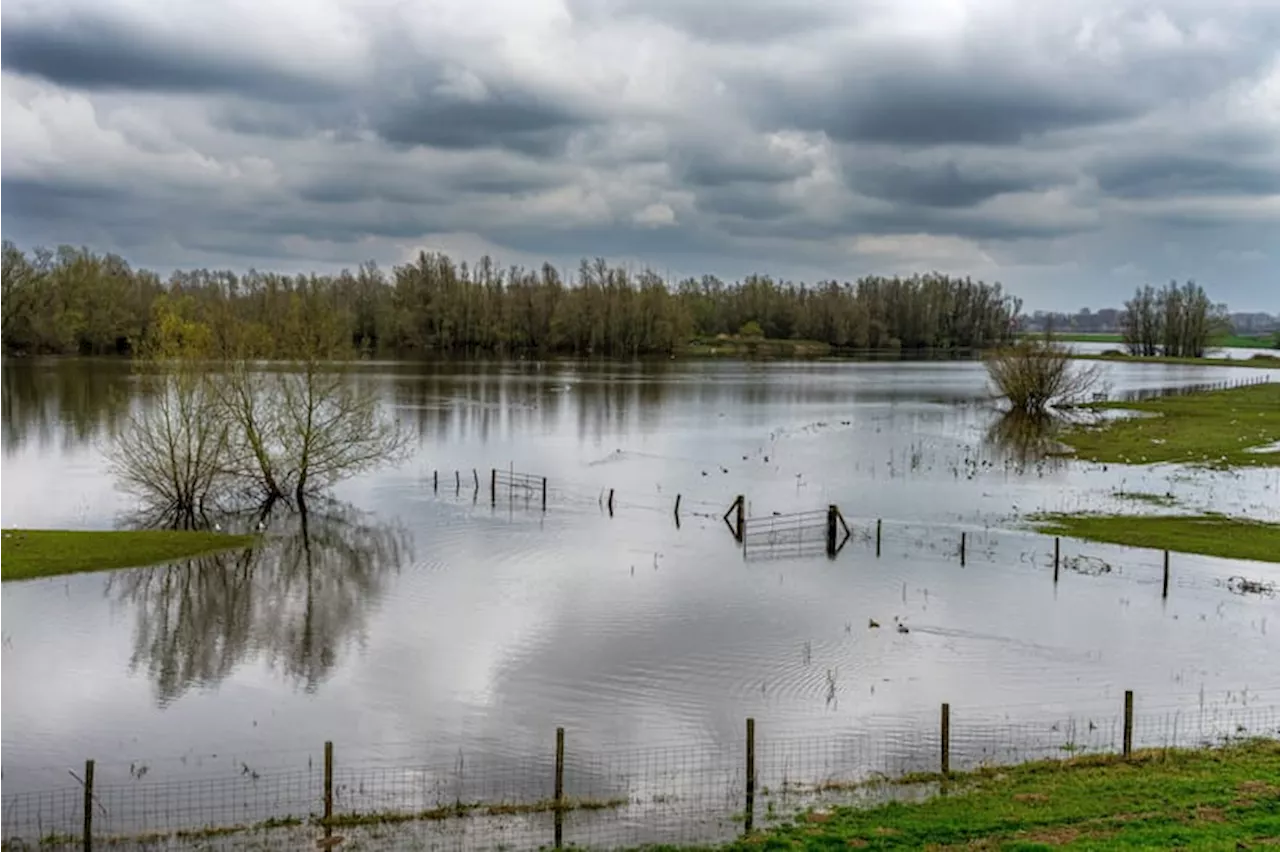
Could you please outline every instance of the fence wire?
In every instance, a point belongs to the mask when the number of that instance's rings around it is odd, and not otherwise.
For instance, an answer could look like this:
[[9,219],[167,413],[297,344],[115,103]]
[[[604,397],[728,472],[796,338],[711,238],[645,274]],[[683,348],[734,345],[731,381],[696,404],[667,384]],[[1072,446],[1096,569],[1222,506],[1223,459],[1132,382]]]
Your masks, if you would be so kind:
[[[101,848],[194,849],[267,849],[364,848],[524,849],[568,845],[590,848],[624,848],[655,844],[706,844],[739,837],[747,827],[748,749],[745,730],[740,742],[731,744],[691,743],[656,747],[577,749],[569,731],[558,770],[553,738],[535,757],[462,746],[451,759],[343,761],[342,742],[334,744],[331,796],[327,798],[322,751],[289,753],[280,769],[231,772],[159,782],[145,778],[94,784],[91,797],[93,845]],[[919,774],[939,772],[944,739],[936,714],[909,719],[872,719],[856,730],[796,738],[769,728],[766,719],[755,725],[752,827],[764,828],[809,807],[836,802],[874,804],[929,795],[937,782]],[[956,706],[950,716],[948,755],[952,771],[1122,751],[1124,725],[1120,712],[1011,722]],[[1203,747],[1251,737],[1280,738],[1280,705],[1239,705],[1159,709],[1133,716],[1133,748]],[[3,798],[4,849],[84,849],[85,767],[68,768],[68,783],[58,789],[6,792]],[[121,778],[120,767],[103,767],[102,777]],[[892,783],[911,775],[913,784]]]

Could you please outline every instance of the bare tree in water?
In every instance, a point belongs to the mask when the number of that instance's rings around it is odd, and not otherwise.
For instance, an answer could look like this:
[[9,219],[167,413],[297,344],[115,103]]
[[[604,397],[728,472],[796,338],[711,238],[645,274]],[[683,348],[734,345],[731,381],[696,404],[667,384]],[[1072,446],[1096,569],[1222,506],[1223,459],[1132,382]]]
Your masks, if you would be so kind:
[[136,492],[148,510],[147,526],[208,527],[210,513],[257,506],[264,514],[281,498],[298,507],[342,479],[404,456],[410,435],[384,411],[377,393],[351,369],[351,353],[329,308],[315,302],[318,296],[294,293],[288,327],[295,336],[294,350],[304,354],[298,361],[264,365],[250,362],[251,348],[242,342],[214,337],[209,327],[184,315],[189,303],[159,299],[148,358],[142,362],[143,379],[157,387],[154,399],[145,402],[111,450],[112,468],[125,488]]
[[159,327],[156,344],[142,364],[140,381],[152,392],[132,414],[108,453],[111,469],[125,488],[135,493],[150,510],[157,525],[184,528],[207,527],[210,505],[225,480],[230,448],[230,426],[210,376],[193,358],[207,342],[204,328],[187,321],[168,302],[160,302],[154,319]]
[[254,488],[262,500],[293,499],[298,505],[344,478],[403,457],[410,437],[395,420],[384,413],[375,389],[362,382],[351,366],[356,353],[345,336],[340,315],[326,301],[325,293],[302,290],[292,295],[285,327],[291,338],[290,351],[299,353],[297,360],[262,368],[248,364],[243,349],[226,362],[220,378],[220,395],[228,416],[235,424],[232,459],[239,479]]

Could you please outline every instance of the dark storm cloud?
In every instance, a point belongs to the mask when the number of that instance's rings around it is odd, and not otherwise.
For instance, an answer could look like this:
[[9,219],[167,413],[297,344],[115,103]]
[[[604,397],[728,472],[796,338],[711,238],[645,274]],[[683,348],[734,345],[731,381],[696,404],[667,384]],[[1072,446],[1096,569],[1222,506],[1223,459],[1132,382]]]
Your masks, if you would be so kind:
[[766,101],[756,94],[757,108],[764,126],[793,127],[822,132],[839,142],[864,142],[908,146],[938,146],[954,144],[1011,145],[1045,132],[1106,123],[1139,114],[1143,106],[1121,91],[1092,91],[1076,87],[1068,80],[1053,83],[1029,81],[998,67],[955,70],[931,65],[927,56],[895,68],[859,69],[832,69],[838,77],[834,84],[779,90],[777,86],[763,83]]
[[297,191],[299,198],[307,202],[322,204],[346,204],[354,202],[385,202],[403,204],[427,204],[448,205],[456,201],[458,193],[513,196],[553,188],[562,181],[562,177],[551,170],[512,163],[477,163],[435,176],[406,180],[404,171],[376,164],[352,165],[340,172],[326,172],[308,178],[301,182]]
[[1149,154],[1106,158],[1092,169],[1101,190],[1108,194],[1124,198],[1147,199],[1191,195],[1235,195],[1260,196],[1280,193],[1280,162],[1268,167],[1251,165],[1210,156],[1186,154]]
[[26,178],[12,178],[5,176],[0,181],[5,211],[10,217],[48,219],[54,219],[73,213],[79,205],[94,203],[113,203],[128,200],[131,195],[121,187],[97,185],[55,180],[45,181]]
[[586,115],[552,96],[540,94],[513,86],[487,85],[485,93],[475,98],[441,92],[429,83],[417,86],[413,96],[397,100],[383,107],[375,126],[380,136],[393,144],[412,146],[419,145],[446,149],[503,148],[528,154],[546,156],[563,149],[572,134],[592,123]]
[[700,146],[688,152],[675,151],[670,160],[673,170],[682,183],[702,187],[722,187],[734,184],[772,184],[792,181],[810,174],[813,166],[801,159],[770,150],[764,145],[749,146],[725,140],[719,144]]
[[845,166],[850,187],[861,194],[882,200],[926,207],[960,208],[972,206],[1000,194],[1038,189],[1044,185],[1043,181],[1029,175],[968,173],[951,161],[924,165],[877,161],[861,162],[855,154]]
[[331,88],[317,81],[296,76],[229,53],[211,42],[206,50],[165,41],[134,26],[97,15],[86,15],[61,23],[16,19],[5,19],[0,36],[3,68],[65,85],[92,90],[116,90],[201,93],[236,92],[263,99],[296,102],[331,96]]

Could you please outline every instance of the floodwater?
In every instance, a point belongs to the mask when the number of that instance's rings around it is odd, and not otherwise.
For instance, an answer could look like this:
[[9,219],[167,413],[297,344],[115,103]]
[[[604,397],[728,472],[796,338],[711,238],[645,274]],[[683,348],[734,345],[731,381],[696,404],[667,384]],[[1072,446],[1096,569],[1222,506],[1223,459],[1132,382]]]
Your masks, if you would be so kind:
[[[307,521],[276,516],[260,549],[175,565],[3,585],[3,779],[5,795],[67,785],[68,772],[92,756],[108,783],[167,783],[213,771],[252,775],[310,759],[331,739],[342,760],[457,764],[465,750],[472,767],[544,760],[561,725],[573,755],[682,745],[736,755],[748,715],[767,739],[868,731],[906,747],[948,701],[960,741],[968,724],[1011,725],[1092,714],[1112,722],[1126,689],[1136,691],[1139,713],[1177,713],[1193,727],[1233,707],[1280,707],[1280,574],[1273,565],[1174,555],[1169,599],[1161,599],[1161,554],[1064,540],[1061,579],[1053,583],[1052,540],[1021,529],[1025,514],[1042,510],[1168,511],[1131,495],[1156,495],[1187,511],[1210,510],[1280,521],[1280,474],[1275,469],[1219,472],[1029,460],[1001,441],[982,365],[970,361],[740,363],[714,361],[597,365],[558,363],[362,364],[355,380],[374,383],[418,442],[410,461],[345,482]],[[110,478],[105,453],[132,406],[146,405],[126,365],[108,361],[10,362],[3,365],[3,526],[113,528],[136,505]],[[1204,383],[1280,377],[1280,371],[1102,363],[1105,392],[1113,397]],[[824,552],[824,527],[776,517],[836,505],[854,534],[833,559]],[[541,510],[541,488],[490,491],[491,468],[548,478],[548,508]],[[745,552],[720,517],[740,493],[750,516]],[[876,520],[883,520],[881,556],[873,543]]]

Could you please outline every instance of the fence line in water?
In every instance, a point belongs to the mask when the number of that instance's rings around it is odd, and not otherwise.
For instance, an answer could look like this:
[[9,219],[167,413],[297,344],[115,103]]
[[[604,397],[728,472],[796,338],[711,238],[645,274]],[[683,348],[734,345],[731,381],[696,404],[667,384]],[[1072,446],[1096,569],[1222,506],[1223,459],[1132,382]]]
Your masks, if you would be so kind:
[[[1052,567],[1052,583],[1059,583],[1063,569],[1082,574],[1111,573],[1111,564],[1079,554],[1064,554],[1061,536],[1016,529],[960,524],[926,523],[855,516],[852,526],[835,503],[824,508],[748,517],[746,495],[737,495],[723,514],[698,510],[689,513],[704,518],[720,517],[741,549],[744,560],[759,561],[822,556],[836,560],[850,541],[862,543],[880,559],[886,544],[907,542],[919,548],[939,549],[965,568],[975,555],[988,562],[997,562],[996,539],[1001,534],[1052,541],[1052,559],[1046,558],[1046,567]],[[546,476],[489,468],[490,507],[496,507],[499,489],[506,488],[511,502],[522,492],[528,505],[539,494],[542,513],[547,511],[549,490]],[[617,501],[615,489],[608,488],[592,499],[583,490],[576,495],[584,506],[593,499],[612,518],[619,507],[662,510],[661,506]],[[1168,599],[1172,575],[1171,550],[1101,543],[1107,546],[1160,554],[1161,597]],[[1233,577],[1232,592],[1276,595],[1276,584],[1257,578]],[[682,494],[677,494],[674,501],[674,524],[680,529]],[[473,469],[473,504],[479,504],[480,473]],[[1020,560],[1038,563],[1036,550],[1020,553]],[[690,500],[685,505],[715,507],[715,502]],[[915,526],[925,531],[921,536],[907,534]],[[1068,541],[1096,543],[1067,536]],[[574,495],[571,489],[551,493]],[[462,482],[461,473],[456,471],[455,482]],[[438,472],[433,472],[433,482],[439,482]]]
[[1024,722],[992,722],[980,711],[946,703],[908,725],[886,725],[822,736],[791,737],[770,729],[767,719],[746,718],[738,744],[728,749],[696,744],[633,748],[582,748],[573,730],[551,729],[536,756],[504,757],[480,749],[446,761],[343,760],[343,741],[329,742],[297,764],[272,770],[250,767],[204,778],[148,779],[146,765],[130,764],[128,774],[92,761],[68,770],[68,783],[57,789],[3,795],[3,834],[5,849],[100,847],[151,844],[169,848],[329,848],[347,840],[414,839],[458,847],[625,846],[660,842],[711,843],[764,827],[806,807],[834,800],[881,800],[914,793],[911,788],[879,783],[921,773],[925,787],[950,773],[984,766],[1103,753],[1127,758],[1137,749],[1212,746],[1247,737],[1280,738],[1280,705],[1227,704],[1142,712],[1141,701],[1128,691],[1110,712]]

